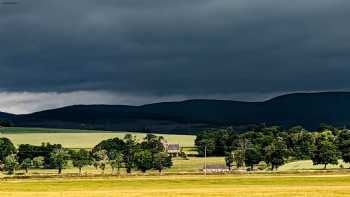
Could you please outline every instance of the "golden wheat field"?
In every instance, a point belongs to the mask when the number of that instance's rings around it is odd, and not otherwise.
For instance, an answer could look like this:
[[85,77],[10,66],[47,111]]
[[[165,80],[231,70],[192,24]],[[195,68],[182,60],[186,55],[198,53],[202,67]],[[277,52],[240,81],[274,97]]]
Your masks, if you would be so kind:
[[202,176],[199,175],[195,176],[176,176],[150,177],[146,176],[122,178],[106,177],[108,178],[67,178],[45,179],[35,179],[21,180],[17,179],[11,180],[2,180],[0,186],[0,196],[13,197],[115,197],[119,196],[134,197],[140,197],[181,196],[185,197],[224,196],[251,197],[289,197],[293,196],[314,197],[327,197],[350,196],[350,176],[340,175],[291,176],[251,175],[242,175]]

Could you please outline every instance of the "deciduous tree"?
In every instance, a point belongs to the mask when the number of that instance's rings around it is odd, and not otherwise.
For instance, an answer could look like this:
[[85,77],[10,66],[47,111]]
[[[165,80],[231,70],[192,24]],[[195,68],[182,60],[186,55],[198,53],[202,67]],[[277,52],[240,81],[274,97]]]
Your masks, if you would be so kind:
[[119,176],[120,172],[120,168],[122,167],[123,159],[123,153],[122,155],[121,151],[115,150],[113,150],[108,153],[109,163],[112,169],[112,174],[114,174],[115,169],[117,169],[117,173]]
[[244,164],[244,154],[242,150],[240,149],[238,149],[233,152],[234,160],[236,164],[237,169],[238,168],[241,168]]
[[27,174],[29,169],[33,166],[33,161],[29,158],[27,158],[23,160],[20,166],[21,166],[22,169],[24,169],[26,174]]
[[227,152],[225,158],[225,163],[228,168],[230,169],[228,170],[231,170],[234,160],[234,158],[232,152]]
[[16,153],[16,149],[13,143],[7,138],[0,138],[0,161],[4,161],[4,159],[8,156]]
[[135,136],[130,135],[132,134],[128,134],[124,136],[125,147],[123,151],[124,161],[124,162],[127,173],[131,173],[132,168],[134,168],[136,160],[136,154],[139,150],[139,145]]
[[146,149],[144,150],[138,151],[135,155],[136,161],[135,159],[135,164],[137,168],[138,169],[142,171],[144,173],[148,170],[152,169],[153,165],[153,159],[152,152],[150,150]]
[[324,169],[326,169],[327,165],[330,164],[338,164],[338,161],[337,148],[335,144],[335,138],[331,132],[332,131],[327,131],[323,132],[318,136],[316,140],[316,144],[315,148],[313,152],[312,160],[314,165],[322,164],[324,165]]
[[250,147],[245,151],[245,155],[244,160],[246,161],[244,161],[246,166],[249,166],[252,171],[254,169],[254,165],[257,164],[262,160],[262,156],[259,150],[255,147]]
[[78,168],[79,170],[79,174],[81,174],[82,168],[85,166],[91,165],[92,163],[92,159],[89,151],[88,151],[84,149],[80,149],[79,151],[75,152],[75,151],[71,153],[71,157],[73,166]]
[[341,156],[344,162],[350,163],[350,130],[343,130],[339,135],[338,139],[337,140],[338,148],[341,154]]
[[287,147],[283,140],[284,139],[278,138],[274,140],[273,141],[270,145],[266,147],[265,152],[265,162],[270,165],[271,165],[271,170],[278,169],[278,167],[284,164],[288,155],[288,152]]
[[8,172],[8,174],[14,174],[17,167],[18,167],[18,163],[17,160],[16,155],[12,154],[13,155],[8,155],[4,160],[4,170]]
[[108,152],[105,150],[102,150],[95,152],[93,155],[94,158],[97,163],[96,163],[98,167],[102,170],[102,174],[104,174],[105,169],[107,164],[108,164]]
[[160,153],[156,153],[153,157],[153,167],[156,171],[157,169],[160,175],[161,175],[163,169],[168,168],[169,168],[173,165],[172,160],[172,156],[164,152],[158,152]]
[[50,159],[52,163],[55,167],[57,170],[58,168],[58,174],[60,174],[62,173],[62,169],[66,166],[70,155],[69,155],[67,151],[63,149],[55,149],[50,155]]
[[33,160],[33,167],[35,168],[39,168],[43,167],[44,163],[44,157],[42,156],[37,157],[33,158],[32,162]]

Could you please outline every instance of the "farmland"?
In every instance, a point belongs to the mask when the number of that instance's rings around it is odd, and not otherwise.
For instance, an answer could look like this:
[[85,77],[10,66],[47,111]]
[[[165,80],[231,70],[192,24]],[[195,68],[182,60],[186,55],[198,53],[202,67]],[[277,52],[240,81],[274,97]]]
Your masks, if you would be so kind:
[[[12,127],[8,128],[0,128],[0,137],[6,137],[12,140],[15,145],[24,144],[40,145],[43,142],[49,142],[52,144],[57,143],[62,145],[67,148],[85,148],[89,149],[91,148],[103,140],[116,137],[123,138],[125,134],[131,134],[136,136],[140,141],[145,135],[145,133],[135,132],[102,131],[94,130],[57,129],[37,128],[29,128]],[[201,157],[188,157],[187,161],[180,158],[173,158],[173,165],[171,168],[164,171],[166,173],[198,173],[204,164],[204,159]],[[322,170],[324,165],[313,165],[312,160],[301,160],[299,161],[290,161],[280,167],[278,171],[282,172],[295,171]],[[190,148],[194,146],[195,136],[189,135],[181,135],[157,134],[165,137],[169,143],[177,143],[181,145],[186,153],[196,154],[196,151]],[[29,173],[36,174],[55,174],[57,173],[55,169],[31,169]],[[224,157],[207,157],[207,164],[219,164],[224,165],[225,163]],[[340,169],[340,165],[344,168],[350,168],[350,164],[342,162],[340,159],[338,165],[328,165],[327,169],[334,170]],[[83,173],[88,174],[100,174],[100,171],[91,166],[83,167]],[[77,169],[75,168],[69,163],[65,168],[63,173],[77,173]],[[111,173],[111,169],[107,165],[106,172],[107,174]],[[20,170],[18,172],[20,173],[24,170]],[[123,169],[121,173],[125,173]]]
[[[283,173],[292,174],[298,172],[298,173],[311,174],[324,174],[335,173],[340,174],[345,173],[349,173],[350,164],[344,163],[340,160],[338,165],[330,165],[327,171],[323,170],[323,165],[312,165],[312,160],[303,160],[286,163],[276,171],[271,172],[269,168],[262,170],[257,170],[252,173],[255,174],[285,174]],[[202,174],[201,170],[204,165],[204,158],[200,157],[188,157],[188,159],[186,160],[179,158],[174,158],[172,167],[164,170],[163,175]],[[57,177],[57,169],[30,169],[28,175],[35,177],[48,176],[46,175]],[[101,175],[102,171],[91,166],[87,166],[82,169],[82,174],[87,177],[92,176]],[[73,165],[69,162],[67,166],[63,170],[63,176],[73,175],[78,177],[78,169],[72,166]],[[225,163],[224,157],[208,157],[206,161],[208,165],[213,164],[219,164],[224,165]],[[150,170],[145,174],[141,172],[134,170],[131,174],[136,176],[153,175],[158,175],[158,172],[154,170]],[[104,173],[106,176],[110,176],[112,172],[111,166],[107,165]],[[241,174],[246,172],[238,170],[234,166],[232,173],[237,174]],[[15,172],[20,175],[24,175],[24,169],[19,169]],[[123,176],[127,176],[125,169],[124,168],[119,172]],[[5,173],[0,173],[0,178],[10,176]],[[344,169],[340,169],[339,164],[344,165]]]
[[[32,128],[21,128],[16,127],[12,128],[0,128],[0,137],[6,137],[10,139],[15,145],[24,144],[39,145],[43,142],[49,142],[53,144],[57,143],[62,145],[67,148],[91,148],[103,140],[116,137],[123,138],[125,134],[129,133],[136,136],[140,139],[144,137],[146,133],[132,132],[103,131],[91,130],[84,130],[62,129],[54,129]],[[180,146],[189,147],[194,146],[194,142],[195,136],[189,135],[179,135],[157,134],[162,136],[170,143],[176,143],[182,145]]]
[[25,197],[105,197],[128,196],[150,196],[154,197],[161,196],[186,196],[190,197],[203,196],[236,196],[240,197],[253,196],[268,196],[272,197],[281,196],[285,197],[296,196],[320,197],[337,196],[350,196],[350,176],[338,176],[334,175],[322,176],[272,176],[250,175],[241,175],[231,176],[179,176],[145,177],[111,178],[106,179],[96,178],[82,179],[84,178],[73,178],[26,180],[14,180],[2,181],[0,185],[0,196]]
[[[299,161],[295,161],[287,163],[279,168],[279,171],[300,170],[323,170],[323,165],[313,165],[312,161],[310,160],[301,160]],[[346,163],[341,160],[339,160],[337,165],[329,165],[328,164],[327,169],[339,169],[339,166],[343,166],[343,168],[350,168],[350,164],[348,163]]]
[[[210,174],[206,176],[200,171],[204,164],[204,157],[190,156],[186,159],[178,157],[173,159],[173,167],[163,170],[163,175],[159,176],[158,172],[153,169],[143,173],[135,169],[128,175],[123,167],[119,175],[112,175],[111,165],[107,165],[104,171],[91,165],[83,167],[81,176],[78,173],[78,169],[72,165],[71,161],[66,165],[61,175],[57,175],[57,169],[50,169],[38,168],[30,169],[27,175],[23,169],[16,169],[16,176],[0,173],[0,196],[21,197],[101,197],[134,196],[185,196],[189,197],[218,196],[256,197],[261,196],[277,197],[304,196],[311,197],[350,196],[350,174],[348,169],[350,165],[339,160],[339,165],[329,165],[326,170],[322,170],[323,165],[313,165],[311,160],[289,161],[273,172],[266,168],[262,168],[253,172],[247,172],[243,170],[239,170],[234,166],[234,170],[229,174],[215,175]],[[102,140],[116,137],[123,138],[125,134],[133,134],[140,140],[144,137],[145,133],[131,132],[120,132],[84,130],[50,129],[26,128],[2,128],[0,136],[10,138],[16,145],[27,143],[34,145],[39,145],[43,142],[58,143],[68,148],[91,148]],[[171,143],[177,143],[185,147],[193,147],[195,136],[185,135],[171,135],[157,134],[163,136]],[[207,165],[216,164],[225,165],[224,157],[213,156],[206,159]],[[255,169],[264,165],[255,165]]]

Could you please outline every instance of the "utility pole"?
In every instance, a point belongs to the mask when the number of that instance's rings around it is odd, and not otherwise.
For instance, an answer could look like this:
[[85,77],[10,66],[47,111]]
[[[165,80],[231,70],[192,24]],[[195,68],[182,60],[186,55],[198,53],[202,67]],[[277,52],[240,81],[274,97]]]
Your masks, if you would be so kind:
[[204,174],[206,177],[207,173],[207,147],[205,144],[204,155]]
[[245,138],[243,138],[240,143],[242,152],[242,167],[245,168],[245,159],[247,144],[247,142]]

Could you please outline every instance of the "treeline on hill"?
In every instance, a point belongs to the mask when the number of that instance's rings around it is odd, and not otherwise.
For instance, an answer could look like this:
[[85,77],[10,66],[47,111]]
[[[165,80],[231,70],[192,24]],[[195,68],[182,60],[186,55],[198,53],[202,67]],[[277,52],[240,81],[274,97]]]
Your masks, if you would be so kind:
[[6,120],[0,119],[0,127],[11,127],[12,125],[12,123],[8,120]]
[[350,162],[350,130],[344,129],[339,129],[329,126],[323,126],[318,131],[310,132],[299,126],[288,129],[284,129],[276,126],[274,127],[260,127],[254,128],[249,131],[240,134],[229,128],[225,129],[214,130],[203,132],[197,135],[195,143],[198,148],[199,155],[203,156],[206,150],[207,156],[225,156],[226,164],[230,169],[235,161],[237,167],[248,166],[249,171],[253,169],[254,165],[258,164],[263,161],[274,170],[288,161],[295,160],[312,160],[314,165],[323,164],[326,170],[327,164],[338,164],[338,159],[343,159],[344,162]]
[[122,139],[116,138],[105,140],[96,145],[91,151],[84,149],[77,150],[67,149],[58,144],[43,143],[41,146],[37,146],[26,144],[19,145],[18,150],[8,138],[0,138],[0,158],[1,170],[5,171],[9,174],[14,174],[16,169],[24,169],[27,173],[29,169],[34,168],[57,169],[59,175],[70,160],[74,167],[78,168],[80,174],[83,167],[93,165],[96,169],[100,168],[103,174],[107,165],[109,165],[112,169],[112,175],[115,171],[119,174],[121,168],[125,168],[128,174],[134,169],[135,169],[145,172],[152,169],[159,171],[160,174],[163,169],[172,167],[172,157],[165,150],[165,148],[162,142],[163,138],[148,133],[142,142],[138,142],[135,136],[128,134]]

